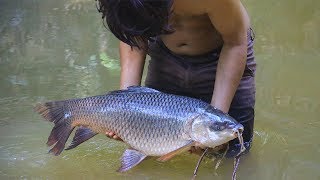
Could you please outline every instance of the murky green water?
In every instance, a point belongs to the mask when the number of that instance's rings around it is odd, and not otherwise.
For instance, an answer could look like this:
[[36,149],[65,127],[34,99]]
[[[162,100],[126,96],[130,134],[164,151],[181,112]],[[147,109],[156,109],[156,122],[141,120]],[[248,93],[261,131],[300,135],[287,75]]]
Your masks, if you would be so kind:
[[[119,159],[125,146],[100,135],[72,151],[64,152],[57,157],[47,154],[48,149],[45,144],[52,126],[32,111],[32,106],[37,102],[95,95],[118,88],[119,74],[119,65],[109,59],[118,59],[117,40],[103,28],[100,17],[96,10],[94,0],[0,0],[0,179],[109,179],[113,178],[128,179],[190,179],[198,157],[185,154],[162,164],[151,159],[146,161],[128,173],[120,174],[115,172],[119,164]],[[257,79],[257,97],[255,138],[251,153],[242,159],[238,173],[239,179],[255,180],[286,179],[320,179],[320,118],[320,83],[319,79],[320,55],[320,1],[312,0],[255,1],[245,0],[244,2],[251,16],[256,35],[256,55],[258,64]],[[214,172],[212,161],[207,161],[201,166],[198,179],[231,179],[233,160],[227,160]],[[107,68],[101,65],[101,59],[105,60]]]

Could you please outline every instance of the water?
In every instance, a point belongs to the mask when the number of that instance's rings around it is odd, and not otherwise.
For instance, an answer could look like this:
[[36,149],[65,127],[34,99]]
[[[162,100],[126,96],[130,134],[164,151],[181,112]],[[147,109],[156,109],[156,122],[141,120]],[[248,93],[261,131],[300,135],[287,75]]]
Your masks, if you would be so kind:
[[[119,59],[116,39],[104,29],[99,15],[96,10],[94,0],[59,0],[55,1],[43,0],[0,0],[0,179],[109,179],[113,178],[130,179],[190,179],[198,157],[184,154],[165,163],[159,163],[151,158],[127,173],[119,174],[115,172],[119,164],[119,158],[126,146],[99,135],[71,151],[65,151],[57,157],[47,154],[48,149],[45,144],[52,126],[32,111],[32,107],[36,102],[89,96],[103,93],[118,88],[119,76],[119,65],[114,59]],[[257,79],[257,97],[255,135],[253,147],[250,154],[241,159],[238,175],[239,179],[284,179],[320,179],[319,132],[320,88],[318,67],[320,67],[320,1],[312,0],[299,1],[295,0],[271,1],[261,1],[245,0],[244,3],[249,11],[256,36],[255,50],[258,64]],[[232,172],[232,160],[223,161],[220,167],[214,171],[212,162],[207,160],[200,168],[198,179],[230,179]],[[106,67],[101,64],[101,58],[105,61]]]

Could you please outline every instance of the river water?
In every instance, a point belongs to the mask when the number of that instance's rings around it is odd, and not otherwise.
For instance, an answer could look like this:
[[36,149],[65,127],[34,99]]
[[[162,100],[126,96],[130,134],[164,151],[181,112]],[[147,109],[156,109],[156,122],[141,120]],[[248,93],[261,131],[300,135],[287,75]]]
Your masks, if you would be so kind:
[[[160,163],[151,158],[127,173],[121,174],[115,172],[119,164],[119,158],[126,146],[109,139],[102,135],[97,136],[73,150],[64,152],[58,157],[47,154],[48,148],[45,143],[53,125],[43,121],[31,108],[38,102],[96,95],[119,88],[119,58],[117,46],[118,42],[103,26],[93,0],[0,0],[0,179],[180,179],[190,179],[198,157],[194,155],[183,154],[165,163]],[[320,118],[320,83],[319,79],[320,55],[320,1],[312,0],[273,0],[265,1],[243,0],[250,15],[256,36],[255,52],[258,65],[257,76],[257,98],[254,142],[251,153],[241,159],[238,174],[238,179],[259,180],[282,179],[280,180],[320,179]],[[233,160],[224,160],[216,171],[212,160],[206,160],[200,167],[198,179],[231,179]]]

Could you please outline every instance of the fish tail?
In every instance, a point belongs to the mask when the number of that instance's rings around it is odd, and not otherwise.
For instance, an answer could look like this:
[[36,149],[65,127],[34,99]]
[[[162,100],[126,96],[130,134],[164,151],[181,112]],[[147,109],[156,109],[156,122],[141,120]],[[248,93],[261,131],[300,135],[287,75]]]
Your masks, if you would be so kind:
[[54,126],[48,138],[47,145],[50,146],[54,146],[50,149],[49,153],[51,153],[57,156],[58,155],[63,151],[66,142],[74,128],[71,124],[71,121],[70,112],[69,115],[65,105],[67,103],[64,101],[58,101],[56,102],[48,102],[43,104],[39,104],[34,107],[35,111],[37,112],[46,120],[54,123]]

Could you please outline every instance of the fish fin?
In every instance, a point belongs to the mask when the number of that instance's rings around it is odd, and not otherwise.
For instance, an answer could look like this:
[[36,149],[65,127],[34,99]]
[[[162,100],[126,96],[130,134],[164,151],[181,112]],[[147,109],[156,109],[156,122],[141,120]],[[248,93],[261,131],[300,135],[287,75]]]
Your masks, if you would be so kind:
[[76,131],[72,141],[71,144],[64,150],[69,150],[74,148],[98,134],[99,133],[94,132],[90,129],[83,126],[80,126]]
[[195,144],[195,142],[193,141],[189,141],[187,144],[173,151],[162,156],[157,159],[157,161],[164,162],[174,157],[174,156],[189,150],[191,146],[194,146]]
[[151,92],[157,93],[161,92],[157,90],[152,88],[141,86],[131,86],[127,87],[127,90],[133,92]]
[[123,172],[128,170],[139,164],[139,163],[147,157],[146,155],[136,150],[132,149],[126,149],[121,158],[121,166],[117,171],[119,172]]
[[42,117],[48,121],[53,122],[55,125],[52,130],[49,137],[48,138],[47,145],[50,146],[54,145],[49,151],[49,153],[51,153],[57,156],[58,155],[62,152],[65,146],[65,144],[67,140],[74,128],[73,126],[72,128],[70,121],[71,121],[70,116],[66,116],[65,111],[65,102],[63,101],[59,101],[55,102],[48,102],[43,104],[39,104],[34,108],[36,112],[38,112]]
[[128,88],[123,90],[117,90],[109,92],[112,94],[125,93],[139,93],[143,92],[148,93],[160,93],[160,91],[150,88],[141,86],[128,86],[130,87],[126,87]]
[[58,101],[54,102],[47,102],[43,104],[37,104],[34,108],[34,110],[38,113],[46,120],[53,123],[58,124],[64,119],[65,114],[64,105],[65,107],[65,102],[63,101]]

